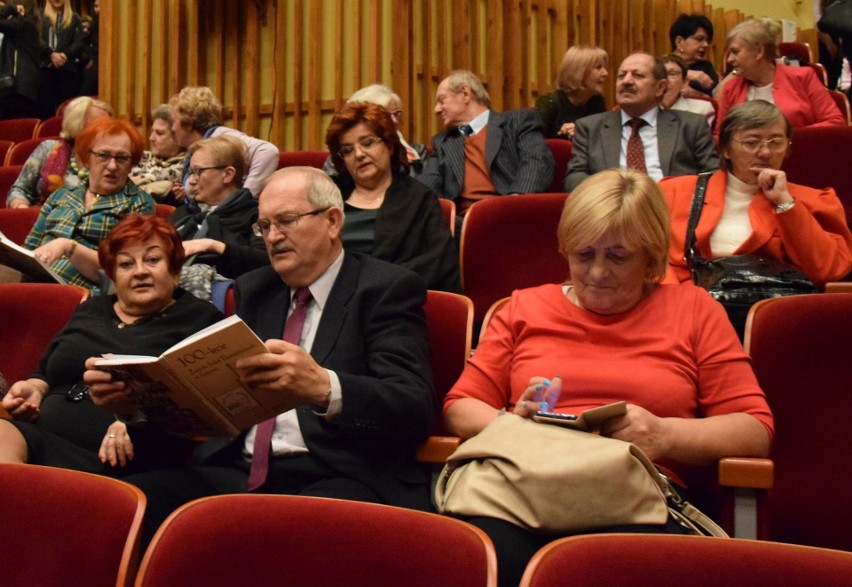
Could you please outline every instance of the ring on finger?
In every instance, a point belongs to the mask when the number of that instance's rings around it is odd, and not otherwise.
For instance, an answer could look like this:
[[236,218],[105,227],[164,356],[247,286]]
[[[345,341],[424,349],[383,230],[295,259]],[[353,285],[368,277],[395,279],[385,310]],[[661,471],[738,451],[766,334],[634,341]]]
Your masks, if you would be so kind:
[[111,439],[115,439],[116,437],[117,436],[113,433],[112,433],[107,436]]

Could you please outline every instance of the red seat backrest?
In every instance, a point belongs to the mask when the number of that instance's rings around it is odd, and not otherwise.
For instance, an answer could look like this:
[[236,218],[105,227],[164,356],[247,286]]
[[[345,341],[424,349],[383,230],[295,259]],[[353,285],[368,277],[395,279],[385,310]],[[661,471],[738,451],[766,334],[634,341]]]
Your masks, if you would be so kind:
[[0,338],[0,369],[10,385],[29,376],[37,367],[43,353],[50,342],[66,323],[82,301],[88,296],[88,291],[76,286],[55,284],[27,283],[2,283],[0,287],[0,322],[4,334]]
[[822,127],[796,128],[793,132],[793,140],[790,155],[781,167],[787,172],[788,181],[816,188],[833,187],[846,210],[847,222],[852,222],[852,175],[848,171],[849,155],[852,151],[852,127]]
[[546,139],[545,142],[553,155],[555,164],[553,174],[550,191],[555,193],[564,191],[563,183],[567,166],[572,154],[573,148],[573,142],[568,140],[560,139]]

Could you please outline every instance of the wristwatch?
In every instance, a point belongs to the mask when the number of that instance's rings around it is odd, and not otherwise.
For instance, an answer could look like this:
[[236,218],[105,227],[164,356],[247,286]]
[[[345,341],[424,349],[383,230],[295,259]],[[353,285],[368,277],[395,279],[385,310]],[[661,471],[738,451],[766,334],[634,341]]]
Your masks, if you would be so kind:
[[780,204],[775,207],[775,213],[778,214],[785,212],[793,207],[796,202],[794,198],[793,200]]

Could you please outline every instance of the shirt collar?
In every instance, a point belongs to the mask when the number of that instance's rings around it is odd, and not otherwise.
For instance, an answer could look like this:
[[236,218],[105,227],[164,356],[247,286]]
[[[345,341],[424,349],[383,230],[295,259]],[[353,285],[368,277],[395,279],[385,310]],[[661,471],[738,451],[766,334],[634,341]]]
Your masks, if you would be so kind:
[[[318,279],[308,286],[314,301],[316,301],[318,307],[322,311],[330,295],[331,290],[341,269],[345,251],[341,250],[337,258],[329,266]],[[291,305],[296,289],[291,287],[290,296]]]
[[[639,118],[645,120],[648,126],[655,127],[656,128],[659,110],[659,105],[642,114]],[[627,114],[624,110],[620,110],[621,114],[621,120],[622,126],[626,125],[633,117]]]
[[468,124],[472,127],[474,135],[484,128],[488,123],[490,111],[491,110],[487,109],[486,110],[469,122]]

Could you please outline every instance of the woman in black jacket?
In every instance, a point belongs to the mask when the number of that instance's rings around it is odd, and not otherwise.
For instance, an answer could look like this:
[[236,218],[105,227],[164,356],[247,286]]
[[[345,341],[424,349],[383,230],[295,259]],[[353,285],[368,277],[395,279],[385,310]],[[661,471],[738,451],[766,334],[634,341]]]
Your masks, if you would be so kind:
[[73,11],[69,0],[46,0],[42,25],[42,37],[49,50],[49,57],[43,65],[41,77],[41,91],[42,119],[54,116],[59,105],[66,100],[78,96],[82,80],[79,59],[86,43],[79,15]]
[[[14,69],[14,87],[10,93],[2,96],[0,100],[0,120],[38,117],[39,113],[38,95],[39,85],[39,66],[45,55],[45,48],[41,36],[42,16],[36,0],[18,0],[13,4],[8,4],[0,9],[0,31],[3,35],[3,56],[11,58],[11,65]],[[24,9],[19,14],[18,5]]]
[[258,213],[257,203],[250,191],[242,187],[244,178],[248,170],[248,155],[242,142],[230,134],[194,142],[188,152],[190,163],[188,185],[191,191],[190,203],[175,210],[169,218],[183,240],[188,265],[204,264],[215,268],[216,272],[231,280],[246,272],[270,263],[262,237],[253,234],[252,225],[257,221]]

